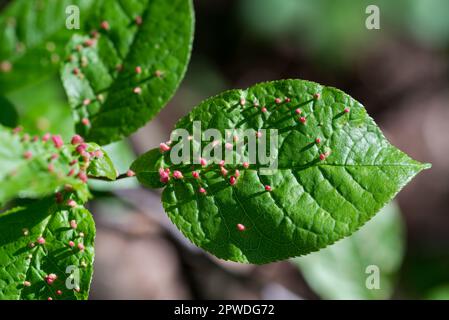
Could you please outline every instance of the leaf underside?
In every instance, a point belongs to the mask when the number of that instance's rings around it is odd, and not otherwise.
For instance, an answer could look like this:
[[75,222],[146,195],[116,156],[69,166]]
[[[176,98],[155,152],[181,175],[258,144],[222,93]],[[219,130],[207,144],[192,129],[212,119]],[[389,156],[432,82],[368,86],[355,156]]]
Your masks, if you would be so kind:
[[[158,0],[131,0],[98,1],[85,29],[95,31],[90,35],[74,35],[66,50],[69,58],[62,68],[61,76],[70,103],[73,109],[78,132],[90,141],[94,141],[102,145],[118,140],[134,132],[154,117],[173,95],[184,75],[190,56],[193,34],[193,6],[190,0],[176,0],[172,1]],[[135,19],[141,19],[138,24]]]
[[[225,166],[230,175],[223,177],[217,164],[209,164],[205,169],[198,165],[171,165],[169,153],[161,154],[155,149],[136,160],[132,167],[141,183],[149,187],[160,187],[158,170],[163,167],[182,171],[184,178],[179,180],[171,178],[163,191],[162,198],[163,205],[172,222],[195,244],[222,259],[248,263],[260,264],[302,255],[321,249],[354,232],[370,219],[410,181],[420,171],[431,166],[415,161],[389,143],[361,104],[340,90],[304,80],[282,80],[258,84],[246,90],[234,90],[223,93],[203,102],[177,124],[175,128],[185,128],[192,132],[192,121],[201,121],[203,133],[207,128],[228,129],[277,129],[279,134],[278,169],[271,175],[261,175],[259,163],[253,164],[246,170],[241,164]],[[240,169],[240,176],[234,186],[229,185],[229,177],[235,169]],[[298,107],[307,121],[303,124],[295,112]],[[194,168],[200,173],[200,179],[193,179],[191,173]],[[245,225],[245,231],[238,231],[237,224]],[[207,194],[198,193],[199,187],[203,187]],[[271,185],[272,191],[265,191],[265,185]],[[320,154],[326,154],[326,159],[320,160]],[[283,102],[274,103],[277,97]],[[314,98],[314,94],[320,94],[320,98]],[[242,107],[242,98],[247,102]],[[268,109],[262,113],[263,105]],[[320,137],[320,144],[314,141]],[[255,100],[259,107],[252,105]]]
[[[42,200],[14,209],[0,216],[0,299],[7,299],[11,300],[24,299],[28,300],[33,299],[45,300],[49,298],[56,300],[87,299],[93,270],[95,227],[91,213],[82,207],[70,208],[56,205],[53,198],[47,198]],[[50,285],[45,281],[45,277],[51,274],[55,274],[58,278]],[[79,283],[74,282],[67,278],[71,275],[79,274]],[[42,236],[45,240],[45,244],[38,244],[35,240]],[[70,223],[74,219],[77,223],[77,229],[71,228]],[[78,248],[79,243],[84,244],[84,251]],[[73,241],[75,245],[72,249],[69,245],[69,241]],[[29,243],[35,243],[32,248]]]

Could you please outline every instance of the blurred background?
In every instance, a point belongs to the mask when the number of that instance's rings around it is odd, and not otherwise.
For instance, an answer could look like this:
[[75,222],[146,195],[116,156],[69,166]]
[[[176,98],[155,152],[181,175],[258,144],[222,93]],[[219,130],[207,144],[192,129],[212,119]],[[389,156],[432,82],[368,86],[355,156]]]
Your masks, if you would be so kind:
[[[194,47],[187,75],[176,95],[165,109],[149,124],[126,141],[109,145],[107,149],[120,170],[125,171],[136,156],[166,140],[176,121],[205,98],[231,88],[245,88],[257,82],[287,78],[301,78],[340,88],[364,104],[392,143],[419,161],[432,163],[433,167],[417,176],[399,195],[396,201],[388,206],[355,235],[319,252],[302,258],[259,266],[245,265],[221,261],[192,246],[169,221],[162,208],[157,192],[143,189],[133,180],[110,183],[92,183],[97,199],[88,203],[97,223],[96,257],[91,299],[376,299],[449,299],[449,90],[449,0],[354,1],[350,0],[195,0],[196,26]],[[20,123],[31,133],[51,132],[63,133],[66,138],[73,134],[70,112],[60,81],[56,75],[34,85],[9,94],[7,98],[17,106]],[[376,4],[380,10],[380,30],[368,30],[365,26],[366,6]],[[378,266],[381,276],[379,289],[367,289],[366,280],[370,276],[368,266]]]

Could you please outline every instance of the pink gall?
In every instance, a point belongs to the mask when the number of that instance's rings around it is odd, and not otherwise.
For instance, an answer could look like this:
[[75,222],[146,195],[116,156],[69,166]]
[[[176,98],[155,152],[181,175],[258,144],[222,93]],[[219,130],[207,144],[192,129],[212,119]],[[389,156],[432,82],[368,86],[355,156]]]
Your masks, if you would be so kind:
[[180,171],[176,170],[173,172],[173,177],[176,179],[182,179],[184,178],[182,173]]
[[135,172],[131,170],[129,170],[126,172],[126,176],[129,177],[134,177],[135,176]]
[[54,146],[59,149],[60,148],[64,145],[64,143],[62,137],[59,135],[55,135],[51,137],[53,142]]

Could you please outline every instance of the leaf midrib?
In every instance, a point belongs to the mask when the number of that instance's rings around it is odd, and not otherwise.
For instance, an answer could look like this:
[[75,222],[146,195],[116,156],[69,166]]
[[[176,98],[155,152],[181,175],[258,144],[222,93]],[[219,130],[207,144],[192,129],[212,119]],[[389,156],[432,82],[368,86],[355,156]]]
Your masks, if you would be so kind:
[[[254,169],[238,169],[241,171],[259,171],[259,169],[279,170],[283,171],[288,170],[302,170],[314,167],[323,167],[327,166],[332,167],[417,167],[423,169],[430,168],[431,164],[425,163],[423,164],[327,164],[309,165],[311,166],[305,165],[300,166],[284,167],[278,167],[274,169],[270,169],[266,167],[258,167]],[[142,170],[138,173],[159,173],[159,170]],[[190,167],[192,165],[186,165],[186,167]],[[189,172],[191,171],[193,170],[189,170]]]

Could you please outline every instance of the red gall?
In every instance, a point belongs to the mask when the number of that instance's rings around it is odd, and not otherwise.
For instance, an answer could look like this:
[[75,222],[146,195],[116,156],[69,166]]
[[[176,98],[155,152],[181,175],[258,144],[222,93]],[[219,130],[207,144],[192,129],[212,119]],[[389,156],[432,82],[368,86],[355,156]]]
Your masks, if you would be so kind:
[[180,171],[176,170],[173,172],[173,177],[176,179],[183,179],[183,175]]
[[140,95],[142,91],[143,90],[139,87],[135,87],[133,90],[133,94],[134,93],[138,95]]
[[28,160],[32,158],[33,155],[31,151],[26,151],[25,153],[24,151],[23,157]]
[[159,148],[162,153],[169,151],[171,148],[165,143],[160,143]]
[[82,171],[78,173],[78,178],[84,183],[86,183],[88,180],[88,178],[85,172],[83,171]]
[[76,220],[71,220],[70,222],[70,226],[72,229],[76,229],[78,225],[77,224]]
[[102,21],[100,25],[100,28],[106,31],[110,30],[110,26],[108,22],[109,21]]
[[42,140],[44,142],[46,142],[50,140],[51,136],[51,134],[49,133],[47,133],[43,135]]
[[57,136],[52,136],[51,138],[53,141],[54,146],[59,149],[60,148],[64,145],[64,141],[62,139],[60,135],[55,135]]
[[131,170],[129,170],[126,172],[126,176],[129,177],[134,177],[135,176],[135,172]]
[[74,208],[78,205],[77,204],[73,199],[69,199],[67,202],[67,205],[72,208]]

